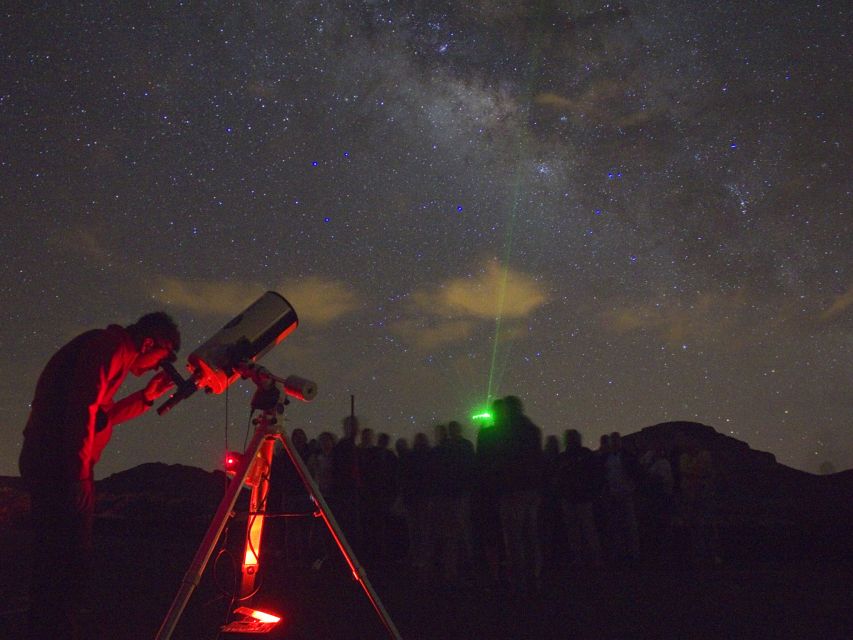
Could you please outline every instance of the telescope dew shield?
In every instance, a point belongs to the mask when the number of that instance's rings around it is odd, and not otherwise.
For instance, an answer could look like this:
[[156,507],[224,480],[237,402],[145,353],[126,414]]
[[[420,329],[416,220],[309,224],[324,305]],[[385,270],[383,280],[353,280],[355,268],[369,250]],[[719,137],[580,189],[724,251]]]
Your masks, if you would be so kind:
[[317,385],[313,381],[307,380],[298,376],[292,375],[286,378],[282,385],[286,394],[299,400],[305,402],[310,402],[317,396]]
[[291,333],[298,326],[298,317],[290,303],[276,292],[268,291],[245,310],[225,325],[220,331],[188,356],[188,368],[192,373],[196,386],[217,394],[221,393],[240,376],[233,369],[238,363],[257,360]]

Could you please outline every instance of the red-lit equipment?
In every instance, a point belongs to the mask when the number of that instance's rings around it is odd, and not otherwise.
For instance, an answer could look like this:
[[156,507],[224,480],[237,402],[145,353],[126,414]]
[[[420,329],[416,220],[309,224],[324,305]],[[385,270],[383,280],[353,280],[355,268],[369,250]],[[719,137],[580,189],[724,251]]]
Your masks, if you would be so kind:
[[[161,415],[199,388],[219,394],[239,377],[252,380],[257,388],[252,400],[255,430],[254,436],[243,453],[227,452],[224,466],[231,481],[156,638],[162,640],[170,638],[185,607],[200,579],[227,522],[231,518],[238,496],[244,487],[251,487],[251,493],[240,589],[237,600],[247,603],[255,593],[255,582],[260,565],[262,537],[273,452],[276,441],[280,441],[310,495],[356,580],[360,584],[391,637],[399,639],[400,635],[367,579],[319,490],[301,458],[293,453],[281,416],[290,396],[308,402],[316,396],[317,388],[313,382],[294,376],[279,378],[256,363],[257,359],[285,338],[298,324],[296,313],[286,300],[274,292],[268,292],[190,355],[188,367],[193,375],[184,381],[172,368],[170,372],[179,388],[173,397],[157,410]],[[236,618],[221,630],[243,633],[268,633],[281,619],[277,616],[243,606],[233,612]]]
[[229,478],[233,478],[236,469],[242,457],[242,454],[230,451],[226,453],[224,461],[224,469],[226,474]]

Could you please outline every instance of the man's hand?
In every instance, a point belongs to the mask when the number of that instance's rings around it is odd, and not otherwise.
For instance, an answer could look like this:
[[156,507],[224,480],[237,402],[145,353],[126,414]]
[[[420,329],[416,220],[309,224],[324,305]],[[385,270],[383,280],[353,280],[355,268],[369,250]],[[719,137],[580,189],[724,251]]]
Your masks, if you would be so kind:
[[166,371],[161,371],[153,376],[147,384],[143,392],[146,402],[152,403],[174,386],[174,382]]

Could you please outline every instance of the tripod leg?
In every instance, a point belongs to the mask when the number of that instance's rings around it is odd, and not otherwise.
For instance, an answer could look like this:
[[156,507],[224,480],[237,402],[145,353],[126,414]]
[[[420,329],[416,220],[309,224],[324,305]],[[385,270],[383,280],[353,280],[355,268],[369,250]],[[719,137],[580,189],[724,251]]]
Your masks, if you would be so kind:
[[229,518],[258,453],[270,434],[268,429],[259,426],[245,452],[226,491],[190,566],[185,575],[180,589],[173,602],[156,636],[156,640],[169,640],[195,588],[199,583],[204,570]]
[[275,438],[269,437],[263,441],[257,454],[256,467],[252,474],[256,479],[252,486],[242,569],[240,596],[241,601],[248,599],[254,593],[259,564],[259,556],[261,548],[261,539],[264,526],[267,496],[269,491],[269,479],[275,442]]
[[285,450],[296,469],[306,489],[315,503],[319,507],[321,516],[352,573],[354,578],[361,586],[380,619],[392,638],[396,640],[401,640],[400,634],[373,588],[333,515],[320,491],[307,469],[303,460],[292,451],[289,436],[285,433],[280,433],[278,437],[282,440]]

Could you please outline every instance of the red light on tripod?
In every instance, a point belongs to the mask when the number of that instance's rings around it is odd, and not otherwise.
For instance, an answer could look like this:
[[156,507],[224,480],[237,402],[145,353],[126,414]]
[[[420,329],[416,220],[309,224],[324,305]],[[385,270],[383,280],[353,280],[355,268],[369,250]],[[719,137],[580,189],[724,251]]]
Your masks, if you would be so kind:
[[233,477],[240,462],[242,457],[241,454],[234,452],[227,452],[225,456],[224,463],[224,467],[226,474]]

